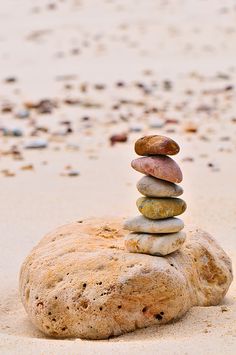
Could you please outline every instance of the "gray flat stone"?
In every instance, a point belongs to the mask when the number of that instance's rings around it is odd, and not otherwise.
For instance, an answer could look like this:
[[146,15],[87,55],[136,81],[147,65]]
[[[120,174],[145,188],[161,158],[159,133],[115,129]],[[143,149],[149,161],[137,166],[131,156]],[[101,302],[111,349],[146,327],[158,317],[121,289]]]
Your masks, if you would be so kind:
[[178,232],[184,228],[184,223],[181,219],[177,218],[169,218],[161,220],[151,220],[141,215],[134,218],[126,220],[124,224],[124,229],[134,232],[149,233],[173,233]]
[[145,196],[154,197],[174,197],[179,196],[183,194],[183,190],[182,187],[176,184],[159,179],[149,176],[144,176],[139,180],[137,184],[137,188],[140,193]]

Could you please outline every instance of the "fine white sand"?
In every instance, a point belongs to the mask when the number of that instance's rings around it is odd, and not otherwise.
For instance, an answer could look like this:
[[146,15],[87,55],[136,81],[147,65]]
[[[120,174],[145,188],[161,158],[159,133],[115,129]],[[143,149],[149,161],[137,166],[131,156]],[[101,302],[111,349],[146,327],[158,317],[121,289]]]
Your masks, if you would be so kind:
[[[108,120],[117,119],[117,114],[109,109],[117,98],[131,98],[163,106],[167,103],[183,103],[186,99],[185,90],[194,90],[194,95],[189,97],[189,106],[179,110],[168,106],[165,112],[166,117],[180,119],[180,125],[170,127],[176,131],[170,133],[165,125],[158,133],[169,135],[181,145],[181,152],[176,158],[184,174],[184,198],[189,208],[183,216],[185,224],[194,224],[208,231],[215,237],[232,259],[234,269],[236,261],[236,170],[235,166],[236,158],[236,101],[235,88],[229,92],[203,96],[202,90],[219,90],[236,82],[235,54],[236,50],[236,10],[234,1],[209,0],[205,1],[154,1],[119,0],[54,1],[56,9],[48,9],[48,1],[23,1],[11,0],[0,3],[0,104],[8,99],[19,107],[26,101],[41,99],[47,97],[61,100],[68,96],[57,76],[73,75],[73,80],[68,82],[74,86],[71,97],[81,97],[78,87],[80,82],[105,83],[107,87],[104,93],[94,91],[82,97],[104,103],[100,110],[85,109],[61,105],[53,115],[34,117],[42,125],[56,130],[58,120],[70,119],[77,128],[71,137],[51,137],[49,148],[41,151],[24,151],[24,161],[16,161],[1,153],[17,142],[20,148],[28,138],[0,138],[0,171],[8,169],[16,174],[12,177],[0,176],[0,223],[1,227],[0,248],[0,354],[225,354],[236,354],[236,282],[232,284],[222,304],[216,307],[195,307],[181,320],[173,324],[142,330],[106,341],[59,340],[47,339],[31,325],[18,298],[18,276],[21,263],[32,248],[44,234],[56,227],[79,218],[107,216],[107,215],[129,217],[138,213],[135,204],[138,194],[135,185],[141,175],[130,168],[130,162],[134,157],[133,142],[142,135],[157,132],[150,128],[145,117],[140,117],[140,108],[134,108],[132,121],[113,124]],[[175,90],[150,98],[143,97],[133,87],[124,89],[120,92],[114,89],[114,82],[155,81],[159,83],[163,79],[173,80]],[[129,134],[128,142],[109,147],[109,135],[129,130],[129,124],[142,124],[142,131]],[[11,114],[0,114],[0,126],[19,127],[28,132],[30,128],[23,120],[15,120]],[[79,177],[60,176],[68,164],[81,171]],[[81,127],[77,117],[90,114],[94,119],[89,127]],[[198,132],[191,134],[184,131],[184,124],[190,120],[198,126]],[[216,107],[216,111],[202,113],[194,108],[199,105],[208,105]],[[18,79],[16,84],[4,84],[4,78],[15,75]],[[65,145],[71,143],[80,145],[78,151],[68,150]],[[20,167],[33,163],[34,171],[23,171]],[[78,56],[70,53],[77,48],[82,52]],[[151,77],[143,75],[146,70],[153,71]]]

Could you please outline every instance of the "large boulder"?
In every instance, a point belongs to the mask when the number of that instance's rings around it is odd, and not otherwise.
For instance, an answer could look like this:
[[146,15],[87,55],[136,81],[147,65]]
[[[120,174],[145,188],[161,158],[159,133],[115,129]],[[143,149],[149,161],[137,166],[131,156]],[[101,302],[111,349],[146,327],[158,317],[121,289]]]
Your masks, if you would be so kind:
[[46,334],[53,337],[77,337],[91,339],[103,339],[118,335],[156,324],[163,324],[182,316],[193,306],[206,306],[217,305],[225,295],[232,280],[232,272],[230,259],[210,235],[199,229],[187,230],[187,239],[181,250],[165,257],[160,257],[134,253],[129,253],[124,250],[123,236],[127,234],[122,228],[122,220],[114,219],[90,219],[63,226],[45,236],[39,244],[32,251],[23,264],[20,275],[20,291],[22,302],[33,324]]

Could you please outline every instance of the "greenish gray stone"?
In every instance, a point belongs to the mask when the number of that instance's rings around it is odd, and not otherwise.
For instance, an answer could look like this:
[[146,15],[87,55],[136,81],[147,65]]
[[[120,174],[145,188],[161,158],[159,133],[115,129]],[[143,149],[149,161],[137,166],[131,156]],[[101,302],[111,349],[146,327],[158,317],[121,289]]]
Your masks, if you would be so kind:
[[139,210],[141,214],[148,218],[153,219],[164,219],[170,217],[176,216],[181,214],[185,211],[187,206],[184,200],[183,200],[179,198],[156,198],[142,197],[138,199],[136,203]]

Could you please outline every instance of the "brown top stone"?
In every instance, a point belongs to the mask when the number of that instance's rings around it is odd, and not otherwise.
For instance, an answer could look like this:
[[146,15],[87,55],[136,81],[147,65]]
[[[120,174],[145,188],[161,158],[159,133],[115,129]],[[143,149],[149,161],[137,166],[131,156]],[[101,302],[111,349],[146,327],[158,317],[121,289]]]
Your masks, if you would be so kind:
[[137,140],[135,144],[135,152],[139,155],[143,156],[156,155],[174,155],[178,153],[180,149],[178,144],[173,140],[170,138],[164,136],[158,135],[152,135],[148,136],[145,136]]

